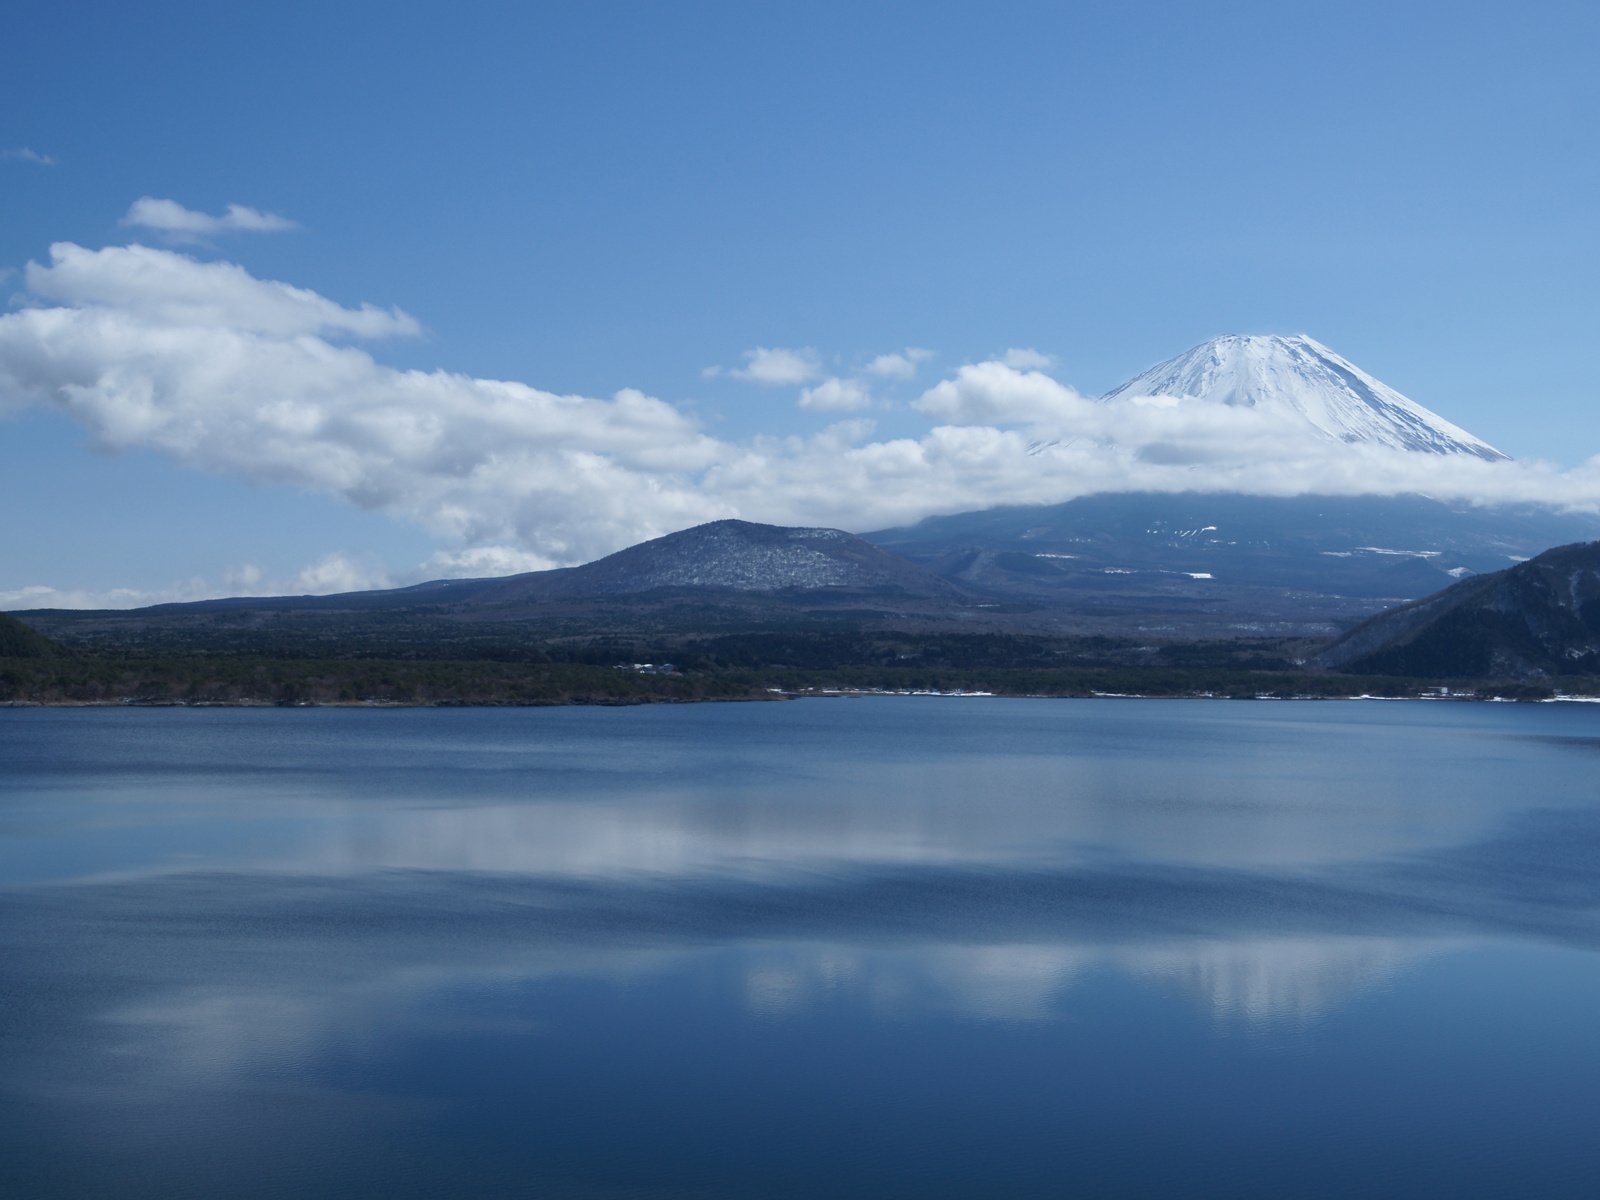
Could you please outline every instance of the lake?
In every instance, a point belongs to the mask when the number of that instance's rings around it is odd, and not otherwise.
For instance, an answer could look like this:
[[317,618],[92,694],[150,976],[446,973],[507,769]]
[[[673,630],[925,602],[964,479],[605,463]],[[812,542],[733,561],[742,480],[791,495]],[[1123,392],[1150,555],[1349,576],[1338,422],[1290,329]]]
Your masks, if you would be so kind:
[[1565,1197],[1594,1194],[1600,1151],[1600,705],[877,698],[615,709],[384,710],[106,709],[0,711],[0,1192],[15,1197],[537,1196],[639,1200],[657,1197]]

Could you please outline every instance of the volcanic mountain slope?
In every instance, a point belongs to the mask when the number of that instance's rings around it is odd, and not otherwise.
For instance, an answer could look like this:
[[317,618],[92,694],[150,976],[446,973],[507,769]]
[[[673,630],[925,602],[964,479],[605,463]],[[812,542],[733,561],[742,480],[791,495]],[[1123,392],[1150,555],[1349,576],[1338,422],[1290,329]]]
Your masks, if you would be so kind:
[[[1600,519],[1527,505],[1495,507],[1445,503],[1414,495],[1276,497],[1210,493],[1102,493],[1051,506],[1002,508],[935,518],[865,536],[968,588],[1149,631],[1316,633],[1364,616],[1378,606],[1422,597],[1461,577],[1500,569],[1554,544],[1600,537]],[[1152,368],[1101,397],[1104,404],[1153,404],[1156,411],[1192,405],[1252,408],[1343,446],[1371,446],[1428,456],[1463,456],[1492,463],[1507,458],[1499,450],[1402,395],[1321,344],[1304,335],[1219,337]]]
[[867,534],[871,540],[965,587],[1043,606],[1074,609],[1153,628],[1151,621],[1218,633],[1261,632],[1328,633],[1381,607],[1428,595],[1466,576],[1497,571],[1555,544],[1600,538],[1600,517],[1525,506],[1478,507],[1415,496],[1332,496],[1272,497],[1203,493],[1125,493],[1090,496],[1054,506],[1012,507],[928,519],[916,525]]
[[1600,546],[1599,542],[1558,547],[1503,571],[1467,580],[1438,594],[1371,618],[1325,648],[1313,661],[1319,666],[1342,671],[1452,677],[1529,678],[1600,673]]
[[1103,403],[1127,402],[1146,397],[1173,397],[1182,402],[1251,407],[1309,425],[1327,438],[1351,444],[1368,444],[1418,452],[1467,455],[1491,461],[1509,457],[1492,446],[1394,390],[1309,336],[1231,335],[1213,339],[1153,367],[1103,395]]
[[837,529],[784,527],[724,519],[647,541],[579,567],[512,577],[471,597],[471,605],[488,606],[592,597],[615,597],[678,589],[690,589],[748,593],[791,593],[845,590],[860,592],[891,592],[914,597],[959,599],[961,589],[922,568],[860,537]]

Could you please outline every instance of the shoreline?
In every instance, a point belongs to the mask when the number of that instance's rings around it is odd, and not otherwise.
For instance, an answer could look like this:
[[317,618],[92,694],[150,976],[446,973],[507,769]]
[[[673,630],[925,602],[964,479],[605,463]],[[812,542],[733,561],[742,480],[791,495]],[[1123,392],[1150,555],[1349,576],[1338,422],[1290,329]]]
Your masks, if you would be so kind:
[[1264,694],[1249,696],[1199,692],[1146,694],[1114,692],[1068,693],[998,693],[994,691],[822,688],[793,691],[768,690],[766,695],[678,698],[499,701],[444,700],[440,701],[341,700],[284,702],[262,699],[196,700],[119,698],[88,700],[0,700],[0,709],[353,709],[370,710],[550,708],[621,708],[660,705],[757,703],[801,700],[930,698],[943,699],[1078,700],[1174,700],[1289,703],[1380,702],[1504,704],[1600,704],[1600,696],[1561,694],[1550,696],[1506,696],[1463,694],[1395,696],[1369,693],[1283,696]]

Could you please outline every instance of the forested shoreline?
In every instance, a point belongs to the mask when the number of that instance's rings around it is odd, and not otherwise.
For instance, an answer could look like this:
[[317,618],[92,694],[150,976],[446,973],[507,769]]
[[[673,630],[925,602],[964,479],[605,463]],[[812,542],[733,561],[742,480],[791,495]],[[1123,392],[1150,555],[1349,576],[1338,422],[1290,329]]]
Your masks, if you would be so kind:
[[774,699],[823,693],[980,692],[1009,696],[1084,697],[1103,695],[1235,698],[1336,698],[1352,696],[1546,699],[1561,693],[1600,694],[1600,680],[1570,680],[1548,684],[1336,675],[1310,672],[1157,667],[925,667],[870,665],[806,668],[782,666],[692,669],[482,660],[282,659],[245,656],[133,657],[102,653],[0,660],[0,705],[299,705],[430,706],[453,705],[618,705]]

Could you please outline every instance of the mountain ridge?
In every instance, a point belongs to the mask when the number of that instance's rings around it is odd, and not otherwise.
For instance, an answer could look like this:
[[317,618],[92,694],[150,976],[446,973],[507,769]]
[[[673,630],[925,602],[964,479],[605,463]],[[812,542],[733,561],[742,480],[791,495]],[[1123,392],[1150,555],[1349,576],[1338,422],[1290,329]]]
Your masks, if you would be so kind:
[[535,621],[567,630],[638,624],[679,627],[849,619],[902,628],[957,625],[967,628],[1192,637],[1275,636],[1327,637],[1388,607],[1429,595],[1464,576],[1490,573],[1558,544],[1600,539],[1600,517],[1513,506],[1492,510],[1445,504],[1422,497],[1264,497],[1203,493],[1119,493],[1092,496],[1054,506],[999,508],[938,518],[865,535],[734,521],[713,522],[636,545],[582,566],[496,578],[437,580],[402,588],[321,596],[237,597],[101,612],[27,610],[46,634],[150,625],[247,629],[280,616],[427,625],[433,637],[458,626]]

